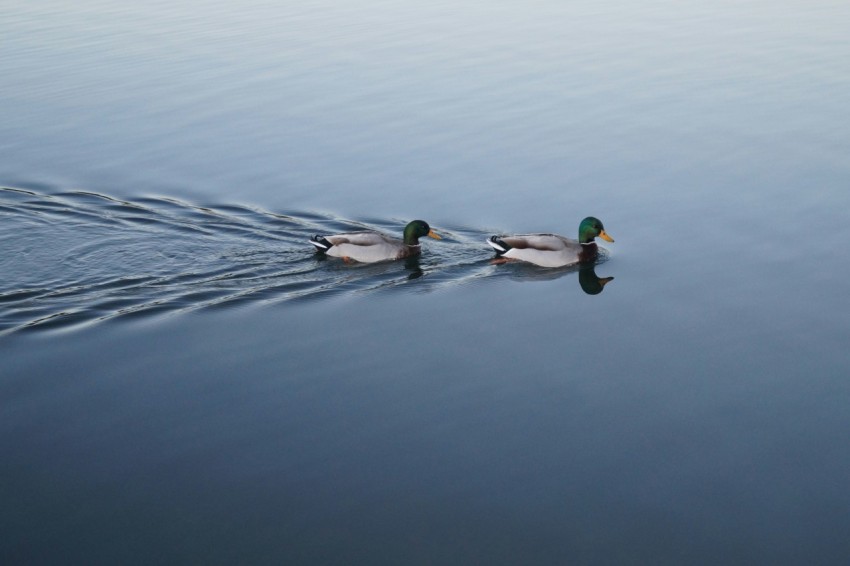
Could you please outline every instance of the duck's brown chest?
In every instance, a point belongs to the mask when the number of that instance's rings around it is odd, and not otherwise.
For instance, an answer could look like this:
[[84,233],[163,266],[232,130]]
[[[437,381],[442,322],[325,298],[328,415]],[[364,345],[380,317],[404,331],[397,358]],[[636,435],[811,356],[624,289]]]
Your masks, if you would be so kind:
[[598,247],[594,242],[589,244],[584,244],[580,247],[582,248],[578,256],[579,262],[584,263],[592,262],[596,260],[598,256]]

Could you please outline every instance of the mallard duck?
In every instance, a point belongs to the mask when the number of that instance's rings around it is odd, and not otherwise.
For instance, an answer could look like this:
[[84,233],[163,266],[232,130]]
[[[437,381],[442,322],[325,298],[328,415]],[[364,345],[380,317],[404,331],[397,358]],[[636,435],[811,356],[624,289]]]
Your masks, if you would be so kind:
[[419,255],[421,250],[420,237],[427,236],[437,239],[442,238],[430,228],[427,222],[420,220],[414,220],[405,227],[403,234],[403,241],[375,231],[370,230],[326,236],[316,235],[309,240],[317,249],[317,253],[323,253],[330,256],[339,257],[348,262],[352,260],[367,263],[399,259]]
[[594,217],[587,217],[580,223],[578,241],[552,234],[531,234],[508,236],[491,236],[486,242],[495,249],[500,259],[504,261],[513,260],[519,260],[545,267],[560,267],[573,264],[591,262],[595,260],[598,254],[598,249],[594,239],[600,237],[609,242],[615,242],[605,231],[601,221]]

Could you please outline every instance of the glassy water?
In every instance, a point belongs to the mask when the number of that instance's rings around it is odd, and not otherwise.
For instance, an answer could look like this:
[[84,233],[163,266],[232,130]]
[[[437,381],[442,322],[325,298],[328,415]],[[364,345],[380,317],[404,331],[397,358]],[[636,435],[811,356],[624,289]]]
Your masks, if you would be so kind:
[[[847,325],[850,135],[844,124],[850,98],[850,6],[840,2],[463,3],[347,2],[276,3],[156,2],[139,5],[93,0],[78,3],[32,2],[0,10],[0,464],[0,558],[4,563],[569,564],[842,564],[850,554],[850,329]],[[553,232],[572,237],[586,215],[599,216],[615,240],[597,266],[557,270],[493,263],[485,238],[494,233]],[[445,239],[425,242],[419,259],[352,266],[314,254],[307,240],[312,234],[372,228],[396,235],[413,218],[425,218]]]

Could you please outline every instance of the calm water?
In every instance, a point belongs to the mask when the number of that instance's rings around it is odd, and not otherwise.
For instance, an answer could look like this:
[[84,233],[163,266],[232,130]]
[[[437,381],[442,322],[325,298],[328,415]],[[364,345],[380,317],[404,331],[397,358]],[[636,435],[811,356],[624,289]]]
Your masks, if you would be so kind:
[[[850,329],[846,315],[850,283],[850,133],[845,124],[850,107],[850,6],[844,2],[648,2],[418,3],[416,2],[204,3],[34,2],[3,7],[0,18],[0,559],[5,564],[101,563],[438,564],[844,564],[850,556]],[[551,231],[574,237],[581,217],[598,215],[615,241],[597,266],[582,270],[493,264],[484,239],[492,233]],[[316,257],[306,241],[312,234],[370,227],[397,234],[411,218],[425,218],[445,239],[425,242],[421,259],[377,265],[348,265]]]

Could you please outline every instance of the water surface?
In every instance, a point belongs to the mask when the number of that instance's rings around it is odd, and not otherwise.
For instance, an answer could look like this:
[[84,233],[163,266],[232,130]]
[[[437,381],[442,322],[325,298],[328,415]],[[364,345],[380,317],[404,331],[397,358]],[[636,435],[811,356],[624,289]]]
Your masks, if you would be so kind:
[[[127,4],[90,0],[74,3],[43,1],[6,7],[0,15],[0,360],[0,555],[4,563],[537,564],[841,564],[850,553],[850,359],[847,321],[850,153],[848,4],[832,1],[513,3],[317,2],[288,6],[260,1]],[[555,232],[572,237],[586,215],[598,216],[616,240],[594,271],[491,264],[490,233]],[[315,256],[306,240],[316,232],[371,228],[397,234],[413,218],[424,218],[444,236],[414,261],[354,266]],[[614,277],[601,293],[587,292],[596,277]]]

